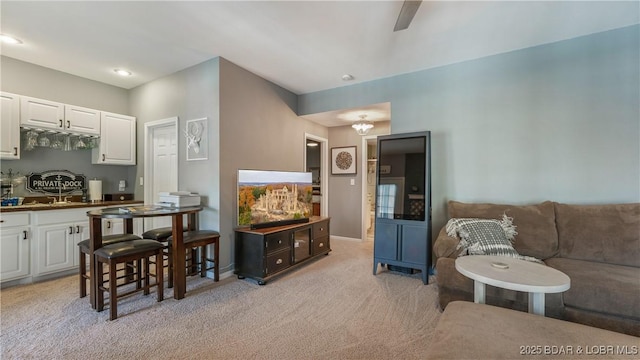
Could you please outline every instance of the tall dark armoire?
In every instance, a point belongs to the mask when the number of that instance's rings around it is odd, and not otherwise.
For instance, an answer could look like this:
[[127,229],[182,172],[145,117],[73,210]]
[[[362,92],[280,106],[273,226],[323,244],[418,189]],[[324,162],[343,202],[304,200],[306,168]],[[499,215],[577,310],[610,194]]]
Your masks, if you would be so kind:
[[377,141],[377,181],[375,209],[374,260],[373,274],[377,274],[378,264],[403,270],[420,270],[424,284],[428,283],[429,271],[431,267],[432,226],[431,221],[431,177],[430,154],[430,131],[380,136]]

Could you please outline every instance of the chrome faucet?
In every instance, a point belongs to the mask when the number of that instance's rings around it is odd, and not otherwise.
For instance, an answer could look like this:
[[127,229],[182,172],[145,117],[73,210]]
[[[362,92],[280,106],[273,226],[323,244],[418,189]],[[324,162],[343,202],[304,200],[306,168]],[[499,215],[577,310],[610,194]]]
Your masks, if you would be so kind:
[[62,190],[63,188],[66,189],[66,185],[65,187],[60,179],[58,179],[59,183],[59,188],[58,186],[59,192],[59,194],[57,200],[55,196],[50,196],[47,198],[53,199],[53,203],[66,203],[69,197],[70,196],[65,196],[63,201],[62,196]]

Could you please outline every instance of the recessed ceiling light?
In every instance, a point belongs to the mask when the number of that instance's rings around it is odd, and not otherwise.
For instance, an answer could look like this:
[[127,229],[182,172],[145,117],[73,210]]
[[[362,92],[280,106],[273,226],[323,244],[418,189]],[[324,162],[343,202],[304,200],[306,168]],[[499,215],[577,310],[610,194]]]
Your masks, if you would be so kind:
[[14,37],[8,35],[2,34],[0,34],[0,41],[1,41],[8,44],[22,44],[22,41]]
[[123,69],[114,69],[114,72],[118,74],[118,75],[125,76],[131,76],[132,74],[131,72]]
[[342,80],[345,81],[350,81],[354,79],[354,77],[353,76],[349,74],[346,74],[342,76]]

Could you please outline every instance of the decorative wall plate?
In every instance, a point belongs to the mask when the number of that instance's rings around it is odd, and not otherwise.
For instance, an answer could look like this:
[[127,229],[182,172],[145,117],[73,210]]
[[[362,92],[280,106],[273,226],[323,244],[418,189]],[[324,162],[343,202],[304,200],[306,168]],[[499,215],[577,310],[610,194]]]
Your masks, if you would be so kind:
[[332,175],[349,174],[357,174],[356,157],[356,146],[350,146],[348,147],[341,147],[331,148],[332,168]]

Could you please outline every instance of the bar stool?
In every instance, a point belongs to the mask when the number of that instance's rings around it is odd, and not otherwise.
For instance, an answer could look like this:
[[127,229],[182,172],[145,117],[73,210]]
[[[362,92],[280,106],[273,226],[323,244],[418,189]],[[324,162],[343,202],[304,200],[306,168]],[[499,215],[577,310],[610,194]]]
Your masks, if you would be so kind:
[[[97,249],[94,253],[97,262],[96,271],[96,276],[100,283],[97,300],[97,311],[104,311],[104,292],[109,292],[110,321],[117,318],[117,303],[118,299],[139,291],[144,291],[145,296],[150,293],[150,287],[157,286],[157,302],[163,301],[163,271],[155,271],[156,283],[150,284],[150,274],[149,270],[150,258],[154,256],[157,260],[162,258],[164,246],[155,240],[142,240],[132,240],[110,244]],[[136,261],[138,265],[135,272],[126,275],[136,276],[138,281],[143,280],[143,286],[118,294],[117,275],[117,264]],[[103,264],[108,265],[109,271],[109,275],[108,286],[104,286]]]
[[[77,244],[79,248],[79,286],[80,298],[86,297],[87,293],[87,287],[86,282],[91,278],[87,270],[87,265],[86,258],[89,253],[89,245],[90,239],[85,239]],[[139,236],[131,234],[119,234],[115,235],[102,236],[102,246],[125,241],[136,240],[142,239]]]
[[[196,230],[194,231],[186,231],[183,235],[183,241],[186,248],[190,248],[192,251],[199,248],[200,256],[200,262],[193,262],[196,260],[192,258],[192,262],[186,266],[196,270],[199,267],[200,276],[205,278],[207,270],[214,270],[214,281],[219,281],[219,239],[220,235],[217,231],[209,230]],[[212,243],[214,246],[214,255],[213,259],[207,258],[206,253],[206,247]],[[171,259],[172,244],[173,237],[171,236],[167,239],[170,256]],[[169,267],[169,273],[173,274],[173,262],[170,262]],[[213,266],[209,267],[206,266],[206,262],[213,263]]]
[[[166,243],[165,252],[164,254],[167,259],[167,263],[166,267],[169,269],[168,274],[168,288],[173,288],[173,271],[172,273],[173,265],[172,250],[171,245],[168,241],[168,238],[172,236],[172,227],[163,227],[149,230],[143,233],[142,236],[143,239],[150,239],[155,240],[159,242]],[[191,258],[195,258],[195,251],[192,251]],[[185,227],[183,229],[185,232],[189,229]]]

